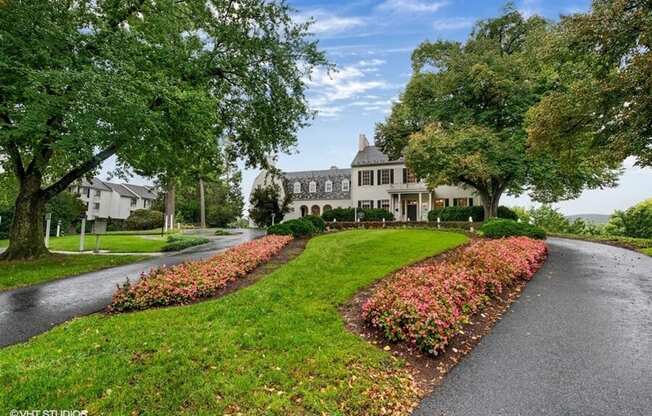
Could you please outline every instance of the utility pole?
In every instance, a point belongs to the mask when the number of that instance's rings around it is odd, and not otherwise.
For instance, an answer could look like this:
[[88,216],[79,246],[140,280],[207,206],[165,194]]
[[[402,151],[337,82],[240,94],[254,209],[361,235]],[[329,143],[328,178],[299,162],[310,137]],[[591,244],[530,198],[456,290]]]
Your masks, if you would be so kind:
[[199,182],[200,204],[200,224],[202,229],[207,227],[206,226],[205,207],[205,202],[204,183],[202,179],[200,177]]

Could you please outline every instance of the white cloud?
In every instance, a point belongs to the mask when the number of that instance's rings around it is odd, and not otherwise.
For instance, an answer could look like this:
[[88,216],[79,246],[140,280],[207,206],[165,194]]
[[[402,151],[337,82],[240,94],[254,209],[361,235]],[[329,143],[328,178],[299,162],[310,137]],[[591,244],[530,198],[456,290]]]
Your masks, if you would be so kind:
[[364,26],[365,22],[362,18],[353,16],[338,16],[327,11],[319,9],[295,16],[297,21],[304,22],[311,19],[315,22],[310,26],[310,31],[316,34],[332,34],[344,32],[355,28]]
[[433,26],[435,30],[444,30],[442,31],[451,30],[456,30],[468,28],[472,27],[475,22],[475,19],[470,17],[454,17],[450,18],[437,19],[433,22]]
[[387,10],[395,12],[435,12],[448,4],[448,1],[436,1],[414,0],[386,0],[378,6],[378,10]]
[[369,68],[376,67],[380,66],[386,63],[386,61],[381,59],[371,59],[369,60],[362,60],[357,63],[357,66],[365,68]]
[[541,0],[523,0],[522,6],[519,8],[519,12],[525,17],[528,18],[534,15],[542,15],[541,4]]
[[319,115],[327,117],[336,117],[343,111],[345,107],[351,105],[350,100],[359,96],[377,89],[382,89],[387,87],[387,82],[381,79],[369,80],[365,78],[369,68],[355,66],[349,66],[341,67],[336,71],[329,72],[322,69],[314,70],[311,79],[305,80],[310,88],[310,94],[309,99],[312,107],[318,111]]

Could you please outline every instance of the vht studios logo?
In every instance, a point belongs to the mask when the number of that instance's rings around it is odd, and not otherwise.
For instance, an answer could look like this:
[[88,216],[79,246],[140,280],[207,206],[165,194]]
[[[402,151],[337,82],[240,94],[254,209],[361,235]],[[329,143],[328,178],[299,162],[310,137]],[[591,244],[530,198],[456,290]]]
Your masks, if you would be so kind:
[[24,410],[14,409],[9,412],[9,416],[88,416],[88,410],[57,409],[38,409]]

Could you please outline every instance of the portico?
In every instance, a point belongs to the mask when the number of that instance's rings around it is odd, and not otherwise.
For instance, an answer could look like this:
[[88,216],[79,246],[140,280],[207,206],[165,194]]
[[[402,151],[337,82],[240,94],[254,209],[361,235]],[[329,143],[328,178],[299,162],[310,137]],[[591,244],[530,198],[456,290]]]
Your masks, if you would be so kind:
[[390,192],[391,200],[390,198],[391,211],[394,215],[397,221],[427,221],[428,212],[433,209],[433,203],[434,197],[432,192],[412,191],[402,192]]

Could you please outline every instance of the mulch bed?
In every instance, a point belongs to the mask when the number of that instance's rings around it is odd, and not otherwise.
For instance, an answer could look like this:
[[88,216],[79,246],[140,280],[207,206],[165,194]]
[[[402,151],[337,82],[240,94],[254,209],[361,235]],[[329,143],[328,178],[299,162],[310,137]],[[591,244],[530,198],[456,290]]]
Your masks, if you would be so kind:
[[[464,325],[462,329],[451,341],[444,351],[435,356],[427,354],[405,343],[392,343],[384,338],[381,331],[368,325],[362,318],[362,307],[374,290],[386,277],[360,292],[350,301],[340,309],[345,321],[347,329],[357,334],[369,342],[391,353],[396,357],[404,359],[407,363],[407,367],[412,373],[422,395],[426,395],[442,383],[446,374],[468,354],[481,340],[483,336],[488,334],[496,323],[508,309],[511,304],[519,297],[527,282],[521,281],[507,289],[500,295],[492,300],[481,310],[472,316],[469,324]],[[447,257],[445,253],[434,258],[426,259],[422,263],[441,261]]]
[[[216,299],[234,292],[242,288],[252,285],[265,276],[276,270],[301,254],[304,250],[310,238],[295,238],[278,253],[266,262],[258,266],[244,277],[230,282],[223,288],[217,292],[212,296],[199,299],[193,302],[175,305],[162,306],[148,309],[176,307],[184,306],[192,304]],[[128,312],[120,312],[120,314],[138,312],[140,311],[130,311]],[[112,314],[106,308],[103,313]]]

